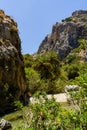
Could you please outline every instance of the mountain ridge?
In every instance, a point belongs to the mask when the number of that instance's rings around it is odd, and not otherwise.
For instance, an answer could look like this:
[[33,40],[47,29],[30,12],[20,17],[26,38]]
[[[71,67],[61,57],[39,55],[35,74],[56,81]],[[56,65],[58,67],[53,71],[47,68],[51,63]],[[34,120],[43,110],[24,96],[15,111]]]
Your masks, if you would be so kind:
[[73,11],[72,16],[71,16],[63,20],[61,21],[63,22],[57,22],[55,23],[57,24],[53,25],[51,34],[47,35],[40,45],[37,53],[41,55],[46,53],[47,52],[52,51],[56,51],[58,54],[60,59],[64,59],[71,51],[79,46],[79,42],[78,41],[79,39],[83,39],[87,40],[87,11],[85,10],[79,10],[74,12]]

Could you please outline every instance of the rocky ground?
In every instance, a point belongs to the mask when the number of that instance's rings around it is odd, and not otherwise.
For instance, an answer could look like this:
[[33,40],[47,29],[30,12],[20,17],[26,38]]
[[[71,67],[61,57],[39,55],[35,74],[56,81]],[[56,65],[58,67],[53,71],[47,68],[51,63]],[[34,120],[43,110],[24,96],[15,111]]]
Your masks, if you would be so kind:
[[[53,96],[57,102],[67,102],[68,97],[66,93],[61,93],[59,94],[53,94],[55,95],[50,94],[46,95],[48,99],[51,99],[52,97]],[[31,97],[30,100],[32,103],[36,102],[37,100],[35,98]]]

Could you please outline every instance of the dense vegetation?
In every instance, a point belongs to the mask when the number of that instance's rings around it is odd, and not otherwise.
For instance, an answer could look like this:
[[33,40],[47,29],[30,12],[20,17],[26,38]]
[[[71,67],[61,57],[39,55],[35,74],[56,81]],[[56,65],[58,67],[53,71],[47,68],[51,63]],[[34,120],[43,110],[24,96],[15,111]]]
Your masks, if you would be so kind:
[[[53,97],[50,99],[48,99],[45,93],[36,93],[34,96],[34,105],[31,101],[29,104],[30,105],[22,109],[22,119],[23,120],[18,120],[17,124],[17,126],[13,125],[13,130],[48,130],[86,130],[87,128],[87,92],[87,88],[84,84],[86,84],[85,79],[84,80],[81,76],[80,79],[82,85],[83,85],[83,89],[77,92],[73,92],[69,95],[71,95],[71,99],[68,105],[63,103],[62,105],[59,103],[55,101],[54,97]],[[18,124],[19,121],[20,121],[20,124]],[[17,114],[16,116],[18,116]],[[87,81],[87,78],[86,79]],[[40,95],[41,94],[43,95]],[[19,116],[20,118],[20,115]]]
[[[33,95],[36,102],[33,104],[34,103],[29,103],[28,107],[23,107],[23,106],[20,101],[15,102],[15,106],[19,107],[18,108],[17,110],[21,110],[16,114],[9,116],[5,119],[12,120],[13,122],[13,130],[64,130],[86,130],[87,128],[87,62],[82,59],[82,58],[78,56],[79,53],[79,49],[77,48],[78,50],[74,49],[63,61],[60,61],[56,52],[51,52],[47,53],[44,55],[34,55],[32,56],[28,54],[24,55],[25,70],[26,74],[27,81],[28,91]],[[53,96],[49,101],[46,95],[48,93],[54,94],[57,93],[64,92],[64,87],[67,85],[78,85],[82,88],[80,90],[75,92],[73,91],[69,93],[70,95],[70,99],[68,103],[57,103]],[[82,40],[80,40],[80,44],[79,48],[83,51],[86,50],[86,45],[85,45],[81,47],[81,44],[86,44],[86,41]],[[13,119],[14,120],[18,120],[16,121],[14,123]],[[18,122],[20,122],[18,126],[17,123]],[[77,51],[78,53],[76,56]]]
[[[36,102],[35,104],[30,103],[28,108],[25,109],[24,114],[24,118],[26,126],[29,130],[39,130],[37,129],[44,130],[86,130],[87,126],[87,61],[83,60],[81,56],[79,56],[79,52],[84,51],[86,51],[86,44],[87,40],[81,39],[77,42],[79,42],[79,47],[75,49],[73,49],[69,55],[62,61],[60,61],[56,52],[49,52],[43,55],[34,55],[32,56],[28,54],[24,55],[25,69],[27,81],[28,88],[31,93],[33,94],[37,92],[42,95],[42,91],[53,94],[56,93],[64,92],[64,87],[67,85],[77,85],[81,86],[81,89],[77,92],[70,92],[71,100],[65,107],[55,101],[54,97],[50,100],[47,99],[46,95],[43,94],[43,98],[39,95],[38,94],[35,98],[40,100],[40,102]],[[44,98],[44,102],[42,101]],[[29,115],[31,114],[32,116]]]
[[[44,130],[86,130],[87,126],[87,100],[83,97],[87,97],[85,92],[87,91],[87,87],[86,89],[80,90],[79,92],[73,93],[71,94],[72,100],[71,98],[71,102],[74,101],[76,101],[71,104],[71,109],[69,105],[67,106],[64,107],[64,104],[62,107],[58,102],[57,103],[53,97],[49,101],[45,94],[42,95],[44,96],[40,96],[38,95],[35,97],[36,101],[39,100],[39,102],[33,103],[35,104],[30,103],[28,108],[25,110],[24,114],[24,118],[26,126],[27,127],[31,129],[29,130],[39,130],[37,129]],[[73,97],[74,95],[74,99]]]
[[42,91],[42,90],[46,92],[47,93],[57,93],[64,92],[64,87],[69,84],[76,84],[81,86],[78,80],[80,76],[86,74],[87,72],[87,64],[86,59],[80,56],[79,57],[79,52],[83,52],[81,53],[84,54],[84,50],[86,50],[86,40],[80,39],[79,42],[80,44],[78,48],[73,49],[69,55],[62,61],[60,61],[56,52],[49,52],[43,55],[36,55],[32,56],[28,54],[24,55],[25,70],[26,74],[28,88],[29,90],[32,94],[36,92],[37,91]]
[[[56,93],[63,92],[64,89],[62,88],[65,86],[62,86],[62,82],[61,83],[62,78],[64,78],[61,71],[61,65],[57,55],[56,52],[50,52],[46,54],[41,56],[40,55],[36,56],[36,58],[31,57],[33,56],[28,55],[24,55],[25,63],[25,69],[27,81],[27,83],[29,87],[28,87],[30,92],[33,93],[37,91],[46,91],[48,93]],[[59,85],[60,83],[61,85]]]
[[[12,111],[14,108],[14,112],[0,118],[3,118],[12,122],[12,129],[15,130],[87,130],[87,15],[87,11],[76,11],[72,16],[62,21],[62,22],[66,22],[60,25],[59,27],[60,23],[56,23],[52,30],[52,34],[47,36],[43,41],[42,45],[46,46],[41,47],[37,53],[33,55],[28,55],[30,54],[23,55],[24,59],[24,66],[22,61],[21,63],[22,58],[20,44],[20,40],[17,34],[18,30],[15,22],[11,27],[9,31],[12,36],[8,38],[9,35],[5,34],[7,38],[7,41],[4,37],[4,42],[1,37],[0,43],[1,45],[1,52],[3,51],[3,47],[7,48],[7,54],[5,51],[3,56],[6,56],[6,58],[2,57],[3,52],[1,55],[1,72],[0,76],[3,81],[0,81],[1,85],[1,89],[0,96],[2,97],[1,101],[1,105],[4,109],[1,110],[4,111],[5,107],[3,104],[2,99],[6,99],[5,104],[10,103],[10,108],[8,107],[9,112],[11,107]],[[56,94],[65,92],[65,86],[68,85],[72,86],[75,85],[79,87],[78,91],[73,90],[66,93],[69,97],[67,102],[57,103],[53,95]],[[8,39],[12,39],[11,42],[17,44],[16,49],[12,49],[11,54],[12,52],[11,60],[8,60],[7,59],[7,55],[9,59],[9,55],[8,50],[12,48],[12,47],[7,46],[11,44],[8,41]],[[1,11],[0,17],[2,25],[5,16],[4,11]],[[17,49],[18,47],[19,56],[12,51]],[[46,94],[51,94],[52,96],[49,100]],[[25,66],[25,73],[21,73],[19,72],[24,71],[23,67]],[[9,61],[13,61],[13,64],[11,65]],[[12,77],[13,73],[13,82],[11,83]],[[7,22],[10,17],[7,16]],[[3,46],[5,41],[6,46],[7,47]],[[15,54],[15,63],[13,58]],[[20,70],[20,62],[22,65]],[[13,85],[18,82],[18,85]],[[32,95],[32,100],[29,100]],[[16,35],[17,39],[13,37]],[[8,83],[11,85],[10,89]],[[9,21],[13,21],[11,18]],[[4,92],[3,89],[3,84],[4,86]],[[27,84],[25,83],[27,79]],[[15,97],[15,100],[12,99]],[[15,69],[15,65],[17,65],[16,67]],[[17,94],[15,93],[17,90]],[[23,78],[20,77],[24,76]],[[26,73],[26,79],[25,77]],[[6,82],[6,84],[3,83]],[[7,99],[10,98],[10,100]],[[19,58],[20,55],[20,60]],[[19,60],[19,65],[18,64]],[[18,73],[18,78],[17,76]],[[23,88],[22,86],[23,83]],[[19,90],[18,88],[19,85]],[[0,124],[1,125],[1,121]]]

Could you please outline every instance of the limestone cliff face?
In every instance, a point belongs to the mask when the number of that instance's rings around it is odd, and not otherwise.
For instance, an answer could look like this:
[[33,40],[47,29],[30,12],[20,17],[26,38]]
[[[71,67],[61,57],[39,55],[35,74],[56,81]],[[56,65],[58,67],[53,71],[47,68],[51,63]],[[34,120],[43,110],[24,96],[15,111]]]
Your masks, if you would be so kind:
[[0,113],[4,113],[10,110],[13,101],[19,99],[20,97],[20,95],[24,93],[26,89],[26,83],[24,70],[24,66],[23,59],[21,53],[21,44],[20,39],[18,33],[17,23],[10,17],[5,14],[1,9],[0,11]]
[[71,51],[72,50],[77,47],[79,46],[78,39],[83,39],[83,38],[87,40],[87,11],[80,10],[78,11],[73,12],[72,16],[68,18],[67,17],[64,21],[63,19],[62,22],[58,23],[55,24],[52,29],[52,33],[51,34],[46,36],[44,40],[42,42],[38,50],[39,55],[40,54],[43,54],[49,51],[52,51],[53,50],[57,52],[60,58],[61,59],[65,58]]

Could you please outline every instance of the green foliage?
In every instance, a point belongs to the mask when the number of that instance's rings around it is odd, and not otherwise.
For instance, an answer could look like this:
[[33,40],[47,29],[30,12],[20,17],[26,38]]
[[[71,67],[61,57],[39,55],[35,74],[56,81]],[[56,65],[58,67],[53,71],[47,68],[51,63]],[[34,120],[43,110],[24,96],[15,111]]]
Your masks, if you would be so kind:
[[35,64],[34,65],[34,69],[38,71],[39,74],[40,72],[41,79],[46,79],[53,80],[57,78],[55,77],[58,77],[60,73],[60,67],[58,57],[56,53],[57,52],[50,52],[45,55],[39,56],[36,60]]
[[24,55],[25,71],[27,80],[27,84],[30,92],[33,93],[37,91],[46,91],[48,93],[57,93],[62,92],[62,85],[61,88],[58,84],[58,82],[57,82],[61,72],[60,71],[60,65],[57,53],[52,51],[53,52],[50,52],[44,55],[38,56],[37,56],[34,60],[32,56],[28,55],[29,54]]
[[38,90],[39,90],[40,84],[40,77],[38,73],[32,68],[25,68],[25,70],[27,81],[28,88],[31,93],[33,93]]
[[[80,86],[82,83],[82,87],[83,86],[85,87],[83,87],[77,92],[72,93],[71,98],[72,96],[72,100],[74,104],[75,112],[75,117],[74,115],[75,119],[74,117],[75,123],[75,127],[77,127],[77,128],[82,130],[86,130],[87,126],[87,82],[86,84],[87,80],[86,82],[87,78],[85,76],[87,76],[87,75],[85,75],[81,77],[80,77],[79,81],[80,79],[81,83]],[[83,77],[85,78],[83,81]],[[84,85],[85,83],[85,86]]]
[[78,42],[80,45],[80,49],[81,49],[85,50],[87,47],[87,40],[83,39],[79,39]]
[[[44,130],[86,130],[87,126],[87,105],[86,101],[83,100],[82,95],[83,91],[81,89],[80,91],[73,93],[72,93],[71,97],[72,95],[71,101],[75,101],[76,104],[72,104],[72,109],[68,107],[68,109],[66,108],[61,107],[61,105],[55,101],[54,97],[51,97],[49,100],[45,94],[41,95],[36,94],[36,96],[34,98],[34,103],[30,103],[28,108],[24,111],[24,119],[26,126],[26,128],[32,128],[32,130],[39,130],[37,129]],[[76,101],[80,101],[78,102],[76,102]]]
[[72,53],[78,53],[82,50],[86,50],[87,46],[87,40],[83,39],[78,39],[78,44],[80,45],[76,48],[72,50]]
[[82,92],[84,97],[86,98],[87,96],[87,71],[83,74],[82,74],[77,78],[76,79],[77,83],[84,89],[82,89],[83,91]]
[[23,55],[25,67],[28,68],[28,67],[32,67],[33,63],[34,65],[34,60],[32,56],[28,54],[24,54],[26,55]]
[[18,110],[21,110],[23,108],[23,104],[19,101],[14,101],[14,105],[16,108],[14,109]]
[[[82,75],[79,80],[80,80],[83,87],[79,91],[70,93],[71,104],[68,106],[63,107],[63,104],[62,106],[57,102],[56,101],[52,95],[49,100],[47,96],[46,97],[46,93],[36,93],[33,98],[34,99],[33,101],[29,103],[29,106],[24,108],[22,112],[23,116],[23,120],[18,120],[13,123],[12,122],[13,130],[40,130],[38,129],[43,130],[85,130],[87,129],[87,73],[86,75]],[[19,113],[15,113],[17,114],[13,117],[21,118],[19,117],[22,116],[20,112]],[[4,118],[9,120],[10,117],[11,120],[16,119],[11,116],[13,115],[11,115],[9,118]],[[84,91],[84,87],[85,89],[86,91]]]
[[80,56],[76,56],[76,54],[72,53],[73,54],[69,54],[66,58],[66,63],[68,64],[79,63],[81,59]]
[[64,20],[68,22],[70,21],[73,21],[74,18],[73,17],[69,17]]
[[[59,103],[56,102],[54,98],[48,100],[48,99],[45,94],[40,96],[40,95],[37,94],[35,98],[36,103],[32,104],[31,102],[29,105],[29,109],[28,107],[24,113],[24,120],[27,122],[25,122],[27,127],[30,128],[32,128],[34,130],[57,130],[60,126],[60,119],[57,118],[58,113],[59,115],[59,110],[61,110],[60,107]],[[58,119],[58,123],[57,121]]]
[[[18,124],[19,120],[16,124],[13,130],[87,130],[87,62],[82,63],[81,61],[81,57],[79,56],[80,52],[86,53],[87,49],[87,41],[85,36],[84,34],[85,40],[84,38],[79,39],[78,42],[79,46],[71,51],[71,53],[66,57],[65,62],[63,61],[59,61],[57,53],[52,51],[47,53],[43,55],[36,55],[32,56],[28,54],[24,55],[24,60],[26,77],[27,81],[28,91],[33,94],[36,92],[38,92],[34,98],[34,102],[30,102],[28,107],[23,108],[23,106],[20,101],[16,101],[10,104],[15,106],[17,111],[18,110],[23,110],[20,114],[16,114],[18,115],[8,117],[7,119],[12,121],[20,118],[22,119],[22,112],[23,114],[23,120]],[[44,91],[49,94],[53,94],[57,93],[64,92],[64,87],[68,84],[75,84],[81,86],[80,90],[76,92],[70,92],[69,94],[70,100],[69,104],[70,106],[63,107],[57,102],[56,101],[53,96],[49,100],[44,92],[43,94],[42,91]],[[20,90],[17,90],[18,86],[14,86],[10,88],[8,86],[7,82],[4,84],[4,88],[1,87],[1,90],[0,95],[3,96],[7,94],[9,95],[10,99],[13,99],[13,96],[15,96],[15,92]],[[16,23],[10,28],[10,32],[13,34],[18,31],[16,27]],[[69,21],[76,22],[77,18],[70,17],[64,20],[64,21],[68,22]],[[0,45],[4,44],[8,45],[10,43],[7,41],[2,40],[4,39],[0,39]],[[1,9],[0,13],[0,17],[2,20],[5,16],[4,12]],[[79,17],[79,21],[80,19],[86,23],[87,22],[87,18],[83,17]],[[87,24],[84,25],[85,29],[87,28]],[[9,93],[7,93],[7,88],[9,88]],[[6,98],[6,103],[9,103],[7,102],[8,100],[6,96]],[[3,95],[2,95],[2,91],[4,91],[4,95]],[[5,103],[1,103],[2,106]],[[19,125],[22,124],[24,125]]]
[[63,82],[61,78],[58,78],[58,79],[50,82],[49,80],[48,85],[47,93],[52,94],[60,93],[64,92],[64,83],[65,85],[64,80]]
[[32,93],[32,94],[36,92],[37,91],[44,91],[48,93],[59,93],[63,91],[63,87],[61,86],[64,85],[59,82],[61,81],[63,84],[64,82],[63,83],[61,79],[52,80],[50,83],[50,80],[45,79],[45,80],[40,78],[40,76],[37,71],[36,71],[32,68],[25,68],[26,75],[28,88],[28,91]]
[[87,18],[85,17],[81,17],[81,19],[83,22],[87,22]]
[[16,111],[12,113],[8,114],[3,117],[5,120],[12,121],[12,122],[17,120],[21,119],[23,115],[22,114],[22,110],[17,110],[19,111]]
[[81,57],[77,54],[82,50],[86,50],[87,45],[87,41],[84,39],[78,39],[79,47],[75,49],[73,49],[71,53],[66,57],[65,62],[66,63],[59,61],[58,56],[56,52],[49,52],[43,55],[38,55],[35,57],[31,56],[28,54],[24,55],[24,58],[25,68],[27,80],[29,91],[32,91],[30,92],[35,93],[37,91],[46,91],[48,93],[57,93],[64,92],[64,89],[65,85],[70,84],[70,83],[73,84],[75,83],[78,84],[77,77],[78,77],[82,74],[87,70],[87,64],[81,62]]
[[79,66],[78,68],[77,64],[74,64],[70,65],[65,66],[65,68],[64,68],[67,74],[68,79],[71,80],[69,79],[74,79],[79,76]]
[[24,121],[21,119],[19,119],[12,122],[12,130],[29,130],[27,129],[26,129],[24,125]]
[[87,28],[87,22],[85,25],[85,28]]
[[67,57],[68,63],[72,63],[72,60],[73,62],[76,58],[76,56],[75,55],[70,55]]
[[[72,64],[68,64],[63,66],[62,69],[64,72],[61,74],[64,74],[66,81],[66,85],[69,84],[77,84],[81,86],[82,86],[82,85],[79,79],[81,76],[86,74],[87,72],[87,62],[82,62],[84,63],[79,63],[75,64],[77,63]],[[62,80],[64,81],[64,77]]]

